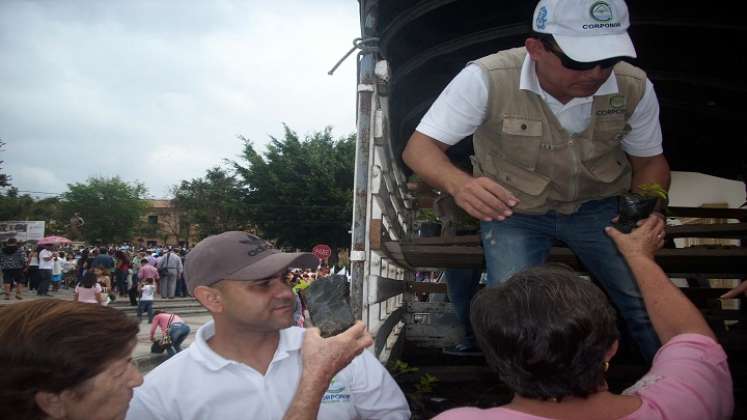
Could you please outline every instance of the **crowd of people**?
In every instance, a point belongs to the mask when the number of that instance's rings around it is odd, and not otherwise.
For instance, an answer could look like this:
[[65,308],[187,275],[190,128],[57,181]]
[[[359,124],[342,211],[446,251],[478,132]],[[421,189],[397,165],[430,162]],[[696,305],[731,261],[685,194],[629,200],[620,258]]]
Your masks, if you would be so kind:
[[[86,247],[75,249],[49,245],[26,246],[13,238],[9,238],[0,251],[0,267],[3,272],[4,295],[6,300],[11,299],[14,290],[15,299],[23,299],[23,289],[28,288],[40,296],[50,296],[50,292],[55,292],[61,289],[76,289],[83,283],[87,275],[95,275],[97,284],[106,298],[101,303],[107,303],[119,297],[129,298],[132,305],[138,305],[138,297],[145,280],[150,279],[155,286],[154,296],[169,299],[188,296],[183,275],[183,261],[188,251],[184,248],[166,248],[154,250],[141,249],[136,251],[130,251],[124,247]],[[89,288],[95,286],[83,286]]]
[[[435,102],[408,143],[403,156],[406,163],[427,182],[454,196],[458,205],[481,222],[480,232],[486,259],[488,286],[475,294],[473,281],[449,282],[449,290],[462,287],[460,318],[474,330],[474,343],[514,395],[509,405],[487,409],[459,408],[439,414],[438,419],[730,419],[734,409],[732,382],[726,354],[702,314],[672,282],[654,260],[666,237],[663,216],[655,213],[639,222],[630,234],[610,226],[616,214],[615,197],[650,181],[667,188],[670,171],[662,153],[657,100],[645,72],[621,60],[636,54],[628,34],[628,8],[623,0],[539,0],[524,47],[501,52],[470,63]],[[125,418],[134,420],[163,419],[410,419],[411,412],[402,390],[371,352],[362,351],[373,343],[361,322],[339,335],[323,339],[315,328],[303,328],[303,303],[297,292],[317,280],[318,257],[308,253],[284,253],[254,234],[232,231],[204,238],[185,256],[168,249],[160,256],[103,249],[82,253],[75,263],[77,303],[46,299],[9,305],[0,312],[0,418],[37,419]],[[143,378],[130,362],[139,324],[104,304],[115,292],[124,297],[136,286],[140,298],[138,316],[148,313],[152,338],[157,328],[172,331],[170,358]],[[650,366],[645,376],[621,394],[609,392],[606,375],[621,342],[617,312]],[[156,295],[172,299],[181,288],[209,311],[212,319],[198,329],[193,344],[180,352],[187,323],[175,314],[155,314],[149,301]],[[568,244],[604,289],[564,267],[542,265],[552,244],[559,239]],[[46,295],[60,254],[44,247],[32,252],[25,264],[36,265],[39,295]],[[453,165],[444,152],[469,134],[475,139],[474,177]],[[0,261],[13,286],[20,276],[17,244],[7,243]]]

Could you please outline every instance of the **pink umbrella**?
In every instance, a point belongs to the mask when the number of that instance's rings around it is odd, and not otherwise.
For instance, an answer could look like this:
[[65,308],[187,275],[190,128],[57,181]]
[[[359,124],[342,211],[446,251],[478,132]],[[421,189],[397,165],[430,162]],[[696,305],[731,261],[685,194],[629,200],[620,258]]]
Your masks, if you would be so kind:
[[48,236],[43,238],[36,243],[39,245],[43,245],[47,244],[54,245],[69,244],[72,242],[70,239],[60,236],[56,236],[52,235],[54,236]]

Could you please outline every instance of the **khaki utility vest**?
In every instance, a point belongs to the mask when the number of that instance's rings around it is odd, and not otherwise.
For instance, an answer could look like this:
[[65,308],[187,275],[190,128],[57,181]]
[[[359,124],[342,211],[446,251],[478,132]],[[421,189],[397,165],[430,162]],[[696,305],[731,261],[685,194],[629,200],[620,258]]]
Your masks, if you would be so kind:
[[515,195],[521,201],[514,209],[517,213],[542,214],[552,210],[565,215],[575,212],[583,202],[619,195],[631,188],[631,169],[620,142],[631,129],[628,121],[645,91],[646,74],[641,70],[622,61],[613,68],[618,82],[618,94],[594,96],[591,122],[583,132],[571,135],[560,124],[545,102],[534,92],[519,89],[521,68],[526,55],[526,48],[515,48],[484,57],[474,62],[484,70],[489,80],[488,108],[485,122],[474,133],[473,139],[475,154],[473,158],[474,175],[492,178]]

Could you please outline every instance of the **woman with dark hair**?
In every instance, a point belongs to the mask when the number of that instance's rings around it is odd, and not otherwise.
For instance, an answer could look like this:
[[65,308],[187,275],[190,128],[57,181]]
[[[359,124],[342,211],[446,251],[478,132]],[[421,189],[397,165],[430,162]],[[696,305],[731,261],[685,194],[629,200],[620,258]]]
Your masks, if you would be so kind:
[[132,362],[131,354],[135,346],[139,326],[123,312],[98,305],[84,305],[74,302],[54,299],[15,303],[0,310],[0,392],[0,418],[24,420],[39,419],[124,419],[134,388],[142,384],[142,376]]
[[105,298],[102,293],[102,287],[98,284],[96,275],[93,271],[89,271],[83,276],[83,280],[75,287],[74,301],[84,303],[92,303],[101,304],[104,302]]
[[10,300],[11,288],[15,286],[15,299],[22,299],[22,291],[24,280],[24,276],[23,271],[26,267],[27,263],[27,259],[25,250],[19,246],[17,239],[13,237],[8,239],[0,252],[0,269],[2,269],[4,290],[6,300]]
[[491,409],[459,408],[440,414],[437,419],[538,419],[557,418],[580,419],[730,419],[733,409],[732,383],[725,353],[699,311],[669,279],[654,260],[654,253],[663,245],[664,222],[654,216],[627,236],[611,228],[607,231],[627,262],[636,279],[653,325],[662,344],[654,359],[652,368],[640,381],[619,396],[608,391],[604,374],[617,350],[619,333],[616,326],[615,313],[601,290],[569,270],[546,266],[519,272],[499,287],[483,289],[472,301],[471,320],[480,346],[489,364],[497,370],[500,377],[514,392],[514,398],[508,405]]

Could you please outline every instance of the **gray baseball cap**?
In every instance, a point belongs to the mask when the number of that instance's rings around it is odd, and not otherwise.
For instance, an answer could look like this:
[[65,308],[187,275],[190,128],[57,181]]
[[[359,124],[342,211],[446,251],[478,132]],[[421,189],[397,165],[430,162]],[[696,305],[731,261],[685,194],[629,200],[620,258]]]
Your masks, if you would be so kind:
[[199,242],[186,256],[184,275],[190,294],[199,286],[209,286],[223,279],[251,281],[264,279],[288,268],[316,268],[319,263],[319,259],[311,253],[285,253],[275,248],[267,241],[254,235],[240,231],[230,231],[208,237]]

